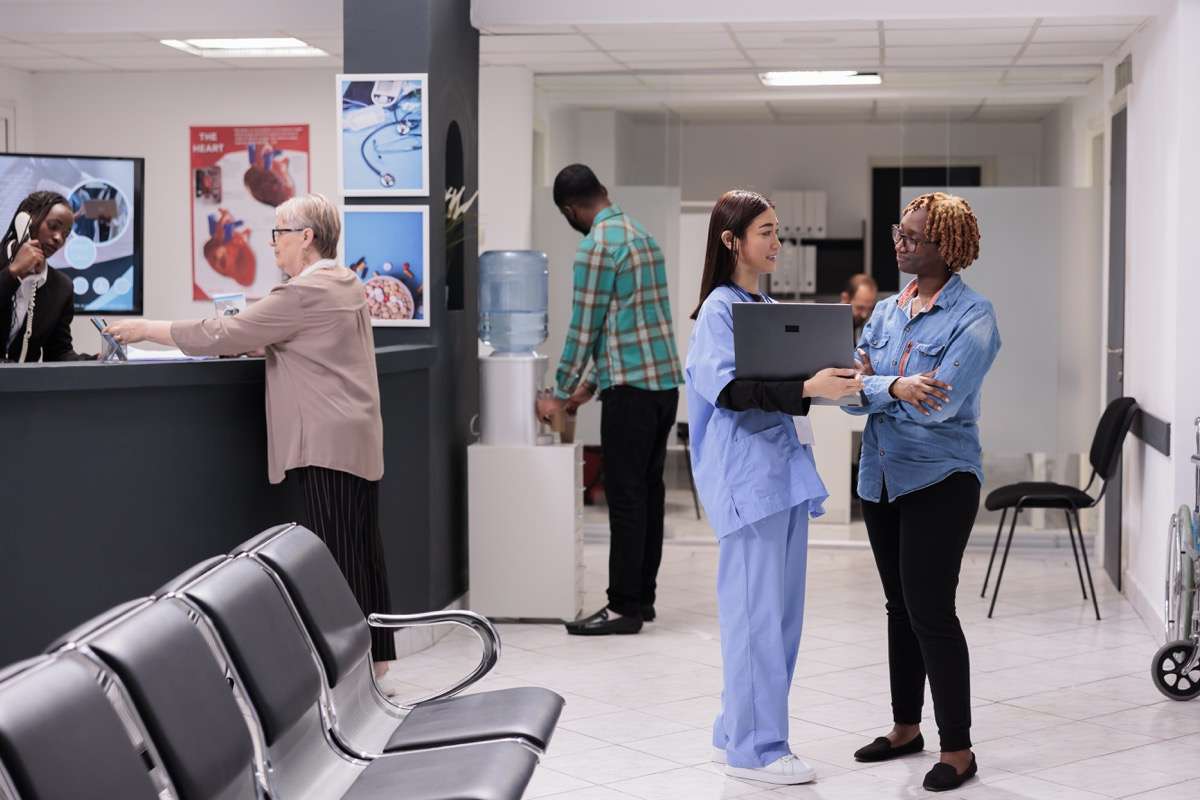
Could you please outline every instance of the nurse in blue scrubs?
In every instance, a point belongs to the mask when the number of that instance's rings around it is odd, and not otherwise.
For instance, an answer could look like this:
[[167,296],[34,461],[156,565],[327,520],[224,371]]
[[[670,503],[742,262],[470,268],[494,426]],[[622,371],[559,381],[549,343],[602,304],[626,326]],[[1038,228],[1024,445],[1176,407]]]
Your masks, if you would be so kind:
[[697,489],[719,541],[718,596],[724,678],[722,710],[713,727],[714,761],[725,764],[728,775],[776,784],[806,783],[816,777],[813,768],[791,753],[788,744],[788,697],[802,629],[809,517],[820,516],[827,493],[817,473],[811,450],[806,420],[798,427],[793,417],[806,415],[812,397],[835,399],[861,391],[862,382],[854,370],[829,369],[793,380],[761,381],[736,378],[731,307],[738,302],[773,302],[758,290],[760,276],[773,271],[780,248],[777,216],[769,201],[757,193],[738,190],[724,194],[712,211],[699,306],[691,317],[696,321],[690,342],[686,372],[692,463]]

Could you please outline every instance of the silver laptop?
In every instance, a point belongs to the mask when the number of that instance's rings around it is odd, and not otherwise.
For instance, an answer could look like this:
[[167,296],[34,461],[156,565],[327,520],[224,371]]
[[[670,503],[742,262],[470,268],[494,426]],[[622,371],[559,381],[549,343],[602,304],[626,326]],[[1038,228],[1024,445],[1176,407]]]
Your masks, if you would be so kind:
[[[733,313],[736,377],[766,380],[792,380],[813,375],[821,369],[832,367],[854,368],[853,315],[849,304],[775,303],[757,303],[745,302],[733,304]],[[834,401],[816,398],[813,403],[854,406],[862,404],[860,395],[855,393]]]

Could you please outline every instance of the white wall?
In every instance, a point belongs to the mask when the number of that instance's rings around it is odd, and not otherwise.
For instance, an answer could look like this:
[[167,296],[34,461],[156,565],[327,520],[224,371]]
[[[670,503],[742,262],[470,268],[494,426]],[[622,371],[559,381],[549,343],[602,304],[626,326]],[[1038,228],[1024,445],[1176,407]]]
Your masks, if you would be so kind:
[[527,249],[531,246],[532,226],[534,87],[533,75],[526,67],[480,67],[479,108],[479,127],[482,134],[479,141],[479,250]]
[[712,201],[731,188],[824,190],[828,195],[828,228],[830,237],[859,237],[863,220],[871,215],[871,163],[899,165],[901,159],[924,165],[944,163],[948,152],[952,160],[984,163],[996,186],[1039,185],[1043,145],[1041,124],[881,124],[684,123],[678,132],[672,131],[667,117],[660,121],[634,123],[633,146],[623,151],[619,173],[627,179],[645,175],[650,183],[659,183],[664,163],[678,157],[683,201]]
[[10,109],[15,120],[14,128],[9,133],[9,148],[11,152],[30,152],[40,150],[39,143],[34,139],[33,115],[32,111],[33,77],[31,73],[0,67],[0,106]]
[[1200,116],[1195,107],[1194,77],[1200,70],[1200,57],[1194,45],[1200,35],[1200,0],[1182,0],[1134,38],[1126,50],[1132,53],[1135,82],[1128,92],[1129,123],[1127,213],[1128,221],[1125,333],[1125,390],[1146,411],[1172,424],[1171,458],[1164,456],[1133,438],[1126,447],[1123,525],[1127,557],[1125,570],[1126,592],[1154,630],[1161,630],[1161,595],[1164,576],[1166,528],[1169,516],[1178,505],[1192,501],[1193,473],[1188,459],[1194,448],[1192,421],[1200,412],[1200,389],[1194,345],[1197,335],[1196,297],[1200,287],[1195,260],[1195,233],[1200,207],[1189,180],[1200,172],[1194,144],[1200,136]]
[[1089,92],[1086,96],[1073,98],[1062,104],[1042,121],[1043,133],[1043,146],[1041,179],[1042,185],[1076,187],[1099,186],[1104,176],[1093,175],[1091,146],[1094,136],[1105,134],[1107,118],[1105,99],[1105,80],[1099,76],[1089,86]]
[[[190,222],[189,125],[304,124],[310,124],[311,189],[336,197],[336,129],[333,70],[288,70],[225,72],[115,73],[102,78],[69,73],[39,73],[32,77],[34,139],[37,151],[97,155],[143,156],[146,160],[145,187],[145,313],[150,318],[190,318],[212,315],[211,303],[192,301]],[[86,320],[77,319],[73,329],[78,351],[98,352],[100,340]]]

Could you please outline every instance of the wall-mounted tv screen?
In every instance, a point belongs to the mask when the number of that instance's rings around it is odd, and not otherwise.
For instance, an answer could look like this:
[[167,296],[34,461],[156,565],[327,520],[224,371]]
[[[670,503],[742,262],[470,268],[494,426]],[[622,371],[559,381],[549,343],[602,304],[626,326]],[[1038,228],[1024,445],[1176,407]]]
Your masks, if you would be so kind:
[[41,190],[54,191],[66,197],[76,215],[73,230],[65,245],[49,259],[49,265],[63,272],[73,282],[76,312],[140,315],[143,311],[143,185],[144,159],[138,158],[0,153],[0,235],[7,229],[21,201],[32,192]]

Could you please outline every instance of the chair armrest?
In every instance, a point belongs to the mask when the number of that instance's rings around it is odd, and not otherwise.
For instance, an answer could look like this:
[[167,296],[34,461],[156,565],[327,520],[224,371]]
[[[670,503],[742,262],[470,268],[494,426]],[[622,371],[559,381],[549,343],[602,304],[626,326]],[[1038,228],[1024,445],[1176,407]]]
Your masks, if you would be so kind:
[[452,697],[484,677],[495,665],[499,659],[501,646],[499,635],[490,621],[476,612],[452,610],[403,615],[389,614],[369,614],[367,620],[370,627],[395,630],[406,628],[442,624],[456,624],[470,629],[479,639],[482,646],[481,659],[474,669],[451,687],[431,695],[406,703],[401,707],[408,708],[427,702]]

